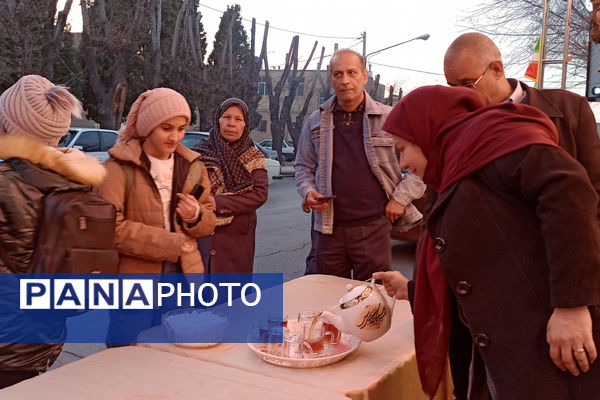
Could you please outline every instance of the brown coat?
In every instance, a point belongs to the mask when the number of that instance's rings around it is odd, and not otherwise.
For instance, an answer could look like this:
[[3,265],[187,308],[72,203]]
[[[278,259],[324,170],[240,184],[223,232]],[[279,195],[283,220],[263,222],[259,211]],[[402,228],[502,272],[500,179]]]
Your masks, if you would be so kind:
[[600,234],[595,218],[598,198],[590,184],[584,169],[562,150],[540,145],[534,145],[500,158],[461,180],[442,193],[433,206],[427,222],[428,231],[434,241],[444,275],[458,303],[477,350],[482,358],[497,399],[545,399],[562,400],[595,398],[600,392],[600,365],[594,364],[589,372],[576,377],[560,370],[552,363],[546,338],[546,325],[554,307],[570,307],[590,305],[596,347],[600,349]]
[[[199,155],[181,145],[176,148],[173,184],[173,194],[178,193],[189,193],[198,181],[205,188],[198,201],[200,206],[200,219],[196,225],[189,227],[184,223],[178,222],[175,212],[176,200],[172,202],[170,210],[174,232],[167,231],[164,227],[162,204],[158,191],[149,173],[149,161],[143,153],[140,140],[134,139],[127,142],[118,142],[108,153],[112,156],[104,164],[107,170],[107,176],[103,185],[97,189],[101,196],[115,205],[117,212],[117,225],[115,235],[115,241],[121,256],[119,272],[154,273],[162,272],[164,261],[175,262],[180,261],[184,272],[205,272],[199,251],[180,259],[181,248],[187,236],[193,238],[209,235],[214,231],[216,218],[214,200],[210,193],[210,184],[205,166],[197,159]],[[129,163],[134,166],[133,180],[128,199],[125,202],[125,175],[121,164]]]
[[[600,139],[597,131],[595,119],[590,107],[585,97],[580,96],[568,91],[557,89],[547,89],[539,90],[523,84],[528,97],[528,104],[546,113],[556,126],[559,134],[559,145],[577,160],[585,169],[596,192],[600,195]],[[600,221],[600,203],[597,214]]]

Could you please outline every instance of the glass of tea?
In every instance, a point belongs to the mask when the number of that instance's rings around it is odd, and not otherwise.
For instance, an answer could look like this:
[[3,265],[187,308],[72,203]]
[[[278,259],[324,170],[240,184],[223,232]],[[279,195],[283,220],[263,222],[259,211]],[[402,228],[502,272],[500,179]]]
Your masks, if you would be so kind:
[[331,335],[329,336],[326,335],[325,339],[326,343],[329,340],[332,345],[338,344],[340,342],[342,333],[335,325],[328,323],[323,323],[326,332],[331,332]]
[[[303,329],[304,337],[312,349],[314,355],[321,355],[326,354],[329,349],[332,333],[325,330],[325,327],[322,321],[318,320],[316,323],[304,324]],[[324,339],[329,336],[329,341]]]

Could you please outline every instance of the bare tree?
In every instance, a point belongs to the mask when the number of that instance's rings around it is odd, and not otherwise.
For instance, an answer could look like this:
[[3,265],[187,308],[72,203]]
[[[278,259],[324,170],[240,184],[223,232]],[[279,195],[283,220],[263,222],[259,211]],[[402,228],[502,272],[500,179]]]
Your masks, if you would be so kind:
[[198,10],[198,2],[193,0],[183,0],[179,9],[173,30],[167,67],[168,71],[167,84],[182,93],[190,103],[191,108],[201,117],[203,116],[197,110],[205,108],[206,101],[204,93],[206,89],[206,82],[204,57],[206,53],[206,35],[201,20],[202,15]]
[[142,27],[146,26],[144,18],[144,0],[137,0],[132,4],[128,1],[120,4],[116,2],[111,3],[111,7],[120,11],[112,13],[110,21],[107,15],[106,0],[82,0],[81,4],[83,28],[82,33],[81,53],[88,75],[90,88],[96,100],[98,121],[103,128],[118,129],[121,120],[123,107],[119,102],[124,98],[127,91],[129,69],[136,54],[141,55],[138,40]]
[[[292,39],[289,51],[286,57],[285,66],[278,82],[274,87],[268,63],[266,42],[263,42],[263,46],[260,57],[264,59],[266,88],[269,101],[269,111],[272,140],[272,149],[277,151],[279,160],[283,162],[282,147],[286,126],[291,133],[294,128],[291,128],[291,108],[295,99],[298,86],[303,79],[306,70],[311,61],[318,43],[315,42],[310,55],[301,72],[298,74],[298,62],[299,36],[295,35]],[[288,79],[289,77],[288,93],[284,98],[282,103],[280,103],[281,95]],[[264,28],[268,30],[268,22]]]
[[43,57],[42,72],[43,75],[52,79],[54,75],[54,65],[57,60],[62,43],[62,35],[67,24],[67,20],[73,1],[69,0],[66,1],[62,10],[56,16],[57,8],[57,1],[50,0],[48,3],[48,9],[44,28],[46,36],[45,44],[42,48]]
[[162,14],[162,0],[151,0],[150,7],[150,15],[151,19],[150,23],[151,35],[151,49],[152,69],[152,87],[155,88],[159,86],[161,74],[161,43],[160,38],[161,34]]
[[300,112],[298,113],[294,122],[289,121],[287,127],[293,142],[295,151],[298,147],[298,144],[305,117],[308,111],[308,108],[315,91],[316,84],[321,81],[321,68],[324,56],[325,47],[322,47],[320,57],[317,66],[314,78],[311,83],[310,89],[306,97],[302,108]]
[[[491,37],[495,42],[511,49],[503,54],[504,63],[509,67],[520,65],[524,71],[531,57],[537,41],[541,33],[543,14],[543,3],[538,0],[483,0],[465,16],[461,18],[461,26],[467,30],[476,30]],[[567,84],[571,87],[575,87],[585,83],[590,25],[590,12],[587,8],[584,0],[573,1],[570,35],[570,53],[574,58],[569,64],[569,80]],[[567,1],[551,1],[550,6],[546,59],[562,59],[565,34]]]
[[[244,79],[246,81],[245,90],[246,90],[242,97],[247,104],[251,114],[251,129],[259,125],[260,119],[260,114],[256,111],[261,97],[258,93],[258,84],[260,73],[260,69],[263,62],[262,56],[263,52],[261,47],[260,57],[249,60]],[[253,56],[255,54],[256,40],[256,21],[253,17],[252,22],[250,42],[250,52]],[[263,31],[263,41],[262,46],[266,46],[267,30]]]
[[54,67],[59,60],[59,56],[62,44],[63,34],[67,25],[66,21],[72,4],[72,0],[67,0],[62,10],[58,11],[57,0],[19,0],[0,1],[0,92],[12,84],[24,74],[40,74],[54,81]]
[[[284,69],[277,84],[273,88],[273,81],[270,73],[267,54],[267,47],[264,42],[260,57],[264,59],[265,73],[266,89],[269,100],[269,108],[270,124],[272,139],[272,148],[275,149],[279,148],[278,155],[279,159],[283,160],[281,152],[282,142],[286,123],[280,120],[280,97],[294,62],[294,54],[296,54],[296,62],[297,59],[299,36],[294,36],[291,43],[289,52],[286,58]],[[268,20],[265,25],[265,31],[268,31]]]
[[[281,108],[280,116],[280,120],[283,126],[287,128],[293,141],[294,139],[292,135],[293,127],[292,129],[291,109],[296,96],[299,84],[304,81],[304,75],[311,61],[317,46],[319,42],[315,41],[310,54],[302,70],[298,74],[298,49],[299,43],[296,44],[292,62],[293,62],[293,68],[291,72],[291,76],[289,78],[288,93],[284,98]],[[275,146],[275,142],[273,142],[273,150],[277,150],[280,159],[283,159],[282,152],[282,143],[280,142],[278,147]],[[305,99],[305,106],[308,107],[308,102]],[[296,123],[299,121],[296,118]]]

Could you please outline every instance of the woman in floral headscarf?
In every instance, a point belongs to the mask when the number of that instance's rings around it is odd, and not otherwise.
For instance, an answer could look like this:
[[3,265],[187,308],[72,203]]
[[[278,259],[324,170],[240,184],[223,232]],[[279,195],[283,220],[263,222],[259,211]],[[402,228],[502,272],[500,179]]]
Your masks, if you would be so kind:
[[250,126],[248,106],[241,100],[233,97],[224,101],[216,111],[214,125],[210,132],[209,139],[196,144],[193,149],[201,154],[201,159],[208,170],[211,187],[216,203],[217,225],[213,237],[199,239],[199,244],[210,273],[252,273],[255,247],[256,209],[266,202],[268,194],[268,177],[263,156],[255,147],[249,135]]

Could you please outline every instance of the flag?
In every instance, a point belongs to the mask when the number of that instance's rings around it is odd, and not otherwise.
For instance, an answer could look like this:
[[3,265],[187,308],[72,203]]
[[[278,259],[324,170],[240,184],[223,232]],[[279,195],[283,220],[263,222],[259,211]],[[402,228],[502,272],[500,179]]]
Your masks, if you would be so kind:
[[540,52],[540,42],[541,38],[538,38],[535,49],[528,67],[525,73],[524,77],[532,80],[537,83],[538,79],[539,64]]

